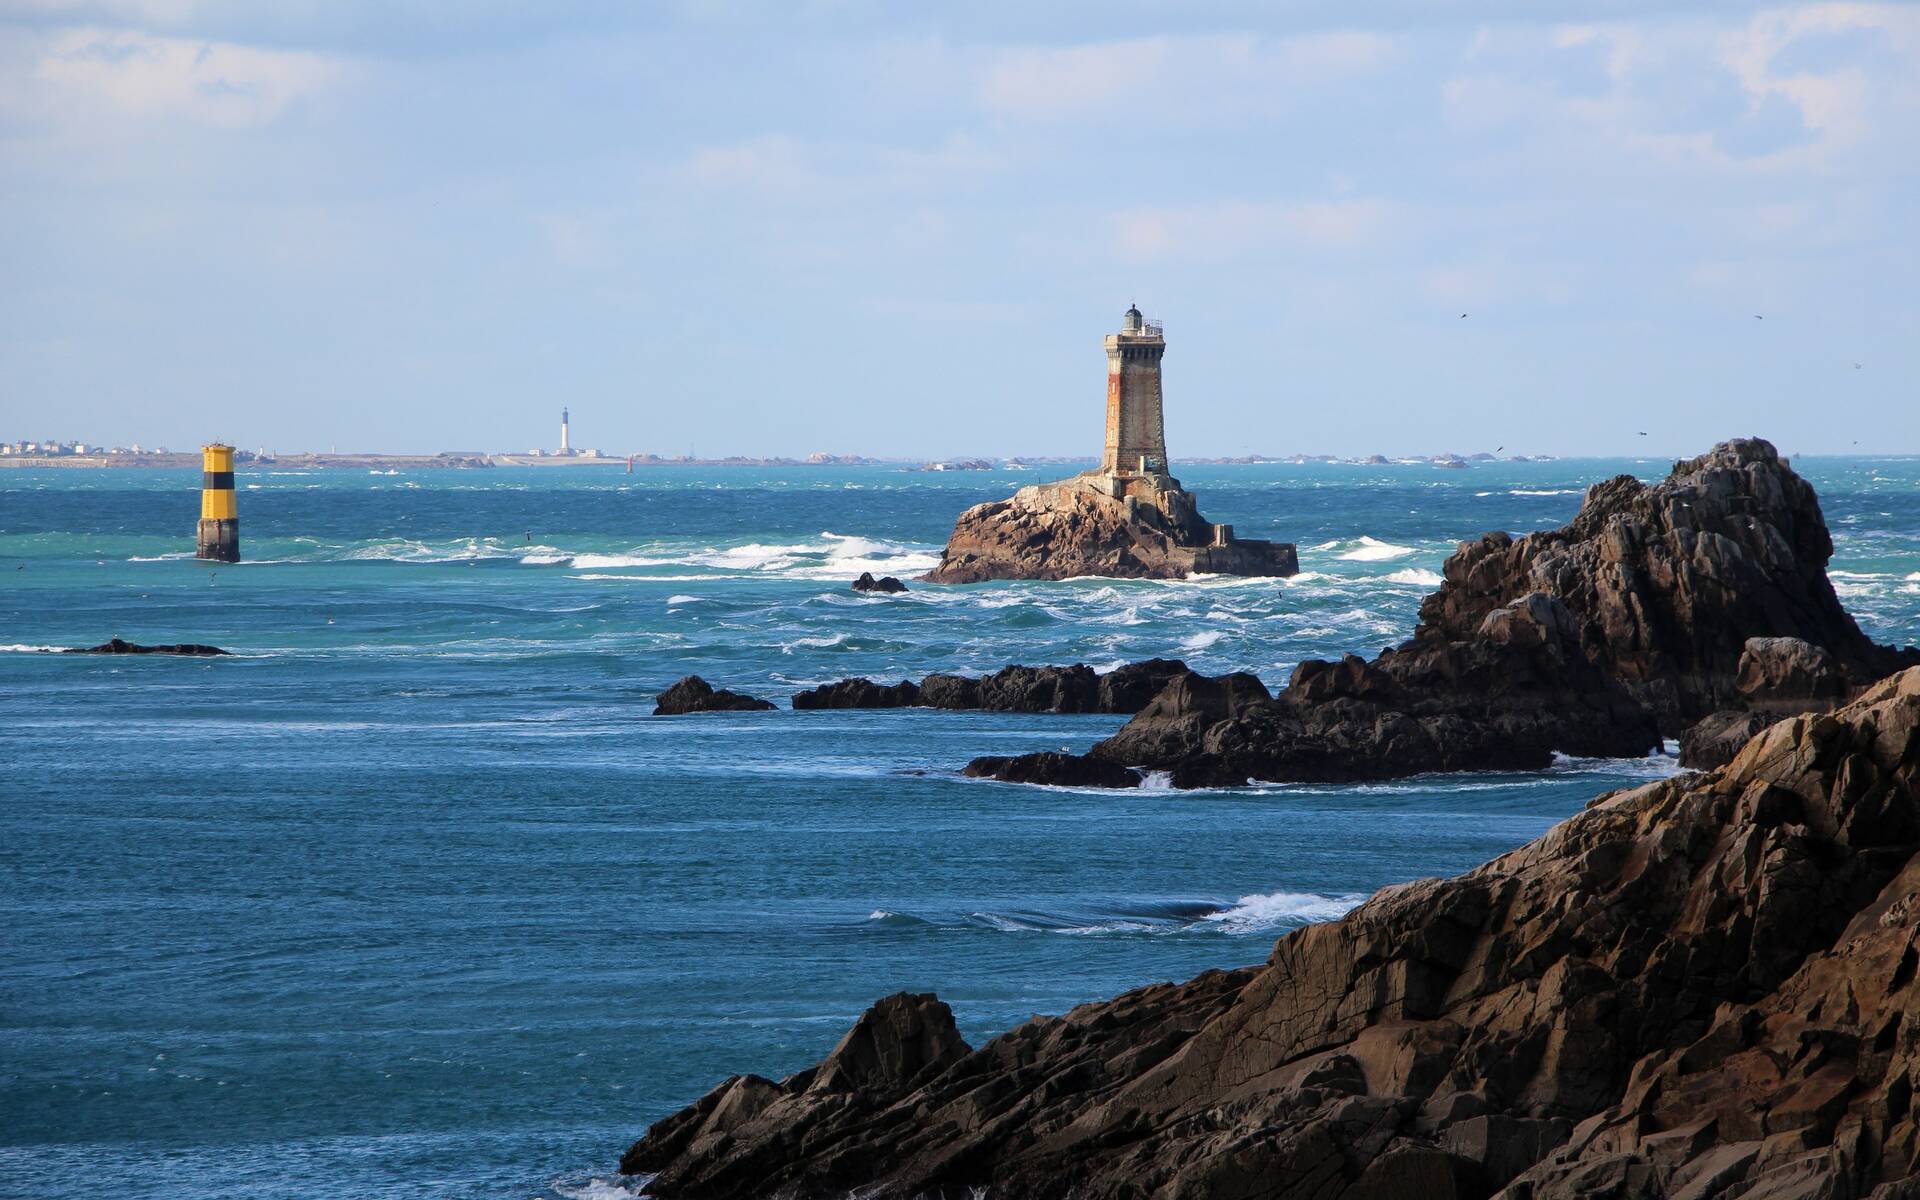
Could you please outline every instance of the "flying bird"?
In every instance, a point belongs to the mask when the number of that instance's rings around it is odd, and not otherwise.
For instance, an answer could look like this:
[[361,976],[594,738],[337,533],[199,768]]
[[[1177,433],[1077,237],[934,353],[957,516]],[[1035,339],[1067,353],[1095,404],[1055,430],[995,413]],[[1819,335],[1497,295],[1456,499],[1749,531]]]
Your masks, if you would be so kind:
[[1755,313],[1753,319],[1759,320],[1763,320],[1765,318],[1761,315]]
[[1648,436],[1648,433],[1645,431],[1638,431],[1638,435],[1644,437]]
[[1863,364],[1856,361],[1853,365],[1854,369],[1858,370],[1862,368]]
[[1460,316],[1460,319],[1464,319],[1469,315],[1463,312]]
[[1504,445],[1496,447],[1495,454],[1504,449]]

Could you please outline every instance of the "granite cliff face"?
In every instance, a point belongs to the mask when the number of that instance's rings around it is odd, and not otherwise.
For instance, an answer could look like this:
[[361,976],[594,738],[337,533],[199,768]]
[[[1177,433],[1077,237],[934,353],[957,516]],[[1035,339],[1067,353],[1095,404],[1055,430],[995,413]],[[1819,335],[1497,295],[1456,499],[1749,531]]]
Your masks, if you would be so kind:
[[650,1129],[620,1164],[668,1200],[746,1200],[751,1197],[962,1197],[981,1187],[997,1200],[1148,1198],[1620,1200],[1911,1200],[1920,1133],[1912,1103],[1920,1047],[1920,669],[1883,680],[1834,714],[1790,717],[1761,733],[1724,769],[1604,795],[1541,838],[1466,875],[1387,888],[1342,920],[1289,933],[1262,967],[1213,972],[1030,1021],[972,1050],[934,996],[892,996],[873,1007],[822,1064],[779,1082],[739,1075]]
[[[1127,766],[1170,771],[1175,786],[1233,786],[1250,780],[1331,781],[1397,777],[1426,771],[1532,769],[1549,765],[1553,754],[1635,757],[1715,713],[1713,729],[1688,738],[1692,762],[1711,766],[1757,726],[1728,713],[1786,713],[1823,708],[1883,674],[1920,661],[1920,652],[1879,647],[1866,638],[1836,598],[1824,571],[1832,549],[1816,496],[1764,440],[1736,440],[1675,468],[1664,482],[1650,486],[1624,476],[1593,486],[1569,526],[1517,539],[1499,532],[1465,544],[1445,563],[1443,585],[1425,600],[1414,637],[1374,660],[1303,661],[1278,697],[1244,680],[1227,694],[1200,680],[1178,681],[1090,755]],[[1012,780],[1032,773],[1016,758],[971,772]]]
[[970,583],[1000,579],[1055,580],[1081,576],[1136,578],[1181,578],[1197,573],[1284,577],[1298,572],[1297,555],[1292,544],[1236,539],[1199,516],[1190,494],[1178,489],[1177,481],[1133,478],[1093,475],[1021,489],[1010,499],[978,505],[960,515],[939,564],[922,578],[935,583]]
[[1761,439],[1736,439],[1675,467],[1665,481],[1651,487],[1625,475],[1591,487],[1569,526],[1516,539],[1496,532],[1464,546],[1444,566],[1445,584],[1423,603],[1416,638],[1471,638],[1490,613],[1531,592],[1554,596],[1573,614],[1581,647],[1591,662],[1657,713],[1670,733],[1714,710],[1744,706],[1740,667],[1751,638],[1794,638],[1823,651],[1844,683],[1810,699],[1825,701],[1916,661],[1912,651],[1898,652],[1871,643],[1840,604],[1825,571],[1833,546],[1814,491]]

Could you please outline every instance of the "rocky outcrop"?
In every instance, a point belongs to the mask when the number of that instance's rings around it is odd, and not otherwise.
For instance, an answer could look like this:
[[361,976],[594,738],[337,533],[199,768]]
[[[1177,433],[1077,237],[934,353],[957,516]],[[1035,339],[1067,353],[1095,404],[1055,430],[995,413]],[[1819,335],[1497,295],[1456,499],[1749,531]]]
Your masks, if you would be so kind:
[[795,694],[791,702],[795,709],[837,709],[914,707],[1040,713],[1136,713],[1173,679],[1189,672],[1179,660],[1153,659],[1098,674],[1083,664],[1068,666],[1011,666],[979,678],[936,673],[922,680],[886,685],[864,678],[837,681]]
[[689,675],[675,682],[656,697],[655,716],[724,711],[761,711],[775,709],[775,705],[767,701],[727,690],[716,690],[699,675]]
[[1774,713],[1740,710],[1723,710],[1708,715],[1684,730],[1679,739],[1679,762],[1682,767],[1703,770],[1713,769],[1727,764],[1752,737],[1785,717]]
[[1741,689],[1742,665],[1750,638],[1793,638],[1822,650],[1845,685],[1837,695],[1920,660],[1920,653],[1883,648],[1867,639],[1840,604],[1825,571],[1833,546],[1814,490],[1761,439],[1737,439],[1674,467],[1666,480],[1653,486],[1623,475],[1590,488],[1575,519],[1564,528],[1518,538],[1498,532],[1464,545],[1444,566],[1445,584],[1423,603],[1416,638],[1471,638],[1490,613],[1531,592],[1558,598],[1573,616],[1581,648],[1595,665],[1655,711],[1670,734],[1710,712],[1766,699]]
[[1488,615],[1471,641],[1417,640],[1368,662],[1350,654],[1339,662],[1303,661],[1281,695],[1271,697],[1257,678],[1242,674],[1215,680],[1189,675],[1176,680],[1117,733],[1094,746],[1088,755],[1131,767],[1168,771],[1176,788],[1238,786],[1253,780],[1335,782],[1392,778],[1429,771],[1538,769],[1550,765],[1554,754],[1640,757],[1660,747],[1661,735],[1653,715],[1582,656],[1571,616],[1556,599],[1535,593]]
[[1920,1163],[1920,1122],[1912,1102],[1920,1048],[1920,669],[1881,681],[1834,714],[1790,717],[1757,736],[1726,768],[1604,795],[1536,841],[1463,876],[1388,887],[1343,919],[1287,934],[1264,965],[1155,986],[1023,1024],[970,1051],[960,1046],[945,1007],[925,995],[882,1000],[822,1065],[779,1082],[741,1075],[649,1130],[620,1163],[664,1200],[963,1197],[981,1188],[998,1200],[1144,1198],[1620,1200],[1906,1200]]
[[961,514],[939,562],[923,579],[942,584],[1011,579],[1055,580],[1083,576],[1134,578],[1184,578],[1195,573],[1285,577],[1298,572],[1296,549],[1290,544],[1233,538],[1230,527],[1212,525],[1198,514],[1192,496],[1167,477],[1135,478],[1091,474],[1051,484],[1025,487],[1008,499],[975,506]]
[[887,576],[876,579],[871,572],[864,572],[850,585],[854,591],[893,594],[909,591],[907,587],[898,577]]
[[1077,755],[1056,751],[1046,751],[1005,758],[987,757],[973,760],[962,772],[965,776],[1032,785],[1121,789],[1139,787],[1142,781],[1140,774],[1116,763],[1086,755]]
[[95,654],[153,654],[191,656],[228,656],[230,652],[215,646],[191,643],[146,645],[128,642],[116,637],[106,643],[90,647],[65,649],[62,653]]
[[[1761,440],[1728,441],[1649,487],[1625,475],[1594,486],[1568,527],[1517,539],[1500,532],[1463,545],[1445,564],[1443,585],[1421,604],[1421,621],[1410,641],[1371,660],[1303,661],[1278,697],[1242,694],[1227,709],[1194,705],[1188,692],[1151,705],[1090,753],[1132,767],[1170,771],[1176,786],[1231,786],[1254,780],[1333,781],[1397,777],[1426,771],[1532,769],[1548,766],[1554,755],[1633,756],[1647,753],[1710,713],[1728,710],[1785,712],[1825,706],[1886,671],[1920,662],[1920,653],[1871,643],[1839,605],[1824,571],[1832,548],[1813,490]],[[1706,753],[1706,729],[1695,742]]]
[[1848,672],[1832,652],[1797,637],[1756,637],[1747,639],[1739,659],[1735,684],[1740,697],[1754,708],[1793,711],[1827,707],[1851,691]]

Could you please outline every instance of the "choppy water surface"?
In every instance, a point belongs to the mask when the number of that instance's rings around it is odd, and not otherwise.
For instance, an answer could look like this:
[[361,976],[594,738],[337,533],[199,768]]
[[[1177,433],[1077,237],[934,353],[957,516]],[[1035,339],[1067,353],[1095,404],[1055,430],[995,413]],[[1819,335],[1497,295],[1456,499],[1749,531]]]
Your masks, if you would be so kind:
[[[1425,778],[1387,785],[1115,794],[1002,786],[950,774],[974,754],[1089,745],[1120,719],[909,712],[648,716],[654,691],[685,673],[775,699],[831,678],[1177,655],[1201,670],[1252,668],[1277,687],[1301,658],[1373,651],[1404,638],[1458,538],[1564,523],[1586,484],[1612,474],[1663,475],[1666,462],[1565,461],[1445,471],[1422,466],[1187,468],[1209,517],[1301,545],[1297,579],[978,585],[866,598],[844,587],[861,570],[908,575],[930,566],[957,510],[1036,479],[1034,472],[923,476],[886,468],[698,471],[240,472],[244,565],[193,562],[194,472],[0,471],[0,900],[0,1193],[57,1196],[523,1197],[604,1195],[614,1159],[642,1128],[736,1070],[780,1074],[817,1060],[868,1001],[899,988],[939,991],[972,1039],[1127,987],[1260,960],[1279,931],[1339,914],[1381,884],[1468,868],[1537,834],[1603,789],[1669,773],[1671,760],[1569,762],[1544,775]],[[1804,460],[1836,535],[1835,586],[1874,637],[1920,642],[1920,461]],[[239,652],[232,660],[106,659],[36,653],[115,637],[209,641]]]

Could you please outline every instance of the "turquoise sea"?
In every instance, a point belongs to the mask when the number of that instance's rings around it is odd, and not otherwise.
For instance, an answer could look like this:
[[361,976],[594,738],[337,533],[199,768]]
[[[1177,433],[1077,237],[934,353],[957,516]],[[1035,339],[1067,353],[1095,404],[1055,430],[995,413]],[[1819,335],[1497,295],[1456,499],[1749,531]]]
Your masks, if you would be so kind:
[[[931,565],[956,513],[1046,473],[927,474],[865,468],[238,472],[245,564],[221,567],[191,559],[198,472],[0,470],[0,1195],[43,1197],[612,1197],[617,1155],[647,1125],[735,1071],[781,1074],[817,1060],[873,998],[900,989],[939,991],[971,1039],[1135,985],[1263,959],[1280,931],[1337,915],[1382,884],[1468,868],[1538,834],[1603,790],[1671,773],[1673,760],[1565,761],[1543,775],[1427,777],[1386,785],[1113,794],[965,781],[952,772],[974,755],[1089,745],[1122,719],[903,711],[650,717],[653,693],[685,673],[776,700],[828,679],[1176,656],[1205,671],[1250,668],[1277,687],[1301,658],[1375,651],[1404,638],[1458,538],[1563,524],[1587,484],[1617,473],[1664,476],[1668,461],[1567,460],[1443,470],[1426,465],[1190,467],[1180,472],[1210,518],[1301,546],[1297,579],[993,584],[862,598],[845,586],[861,570],[909,576]],[[1835,586],[1876,639],[1920,643],[1920,459],[1804,459],[1836,537]],[[40,653],[112,638],[218,643],[233,659],[111,658]]]

